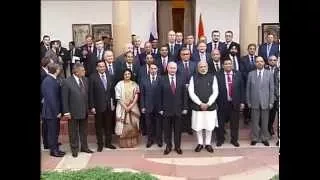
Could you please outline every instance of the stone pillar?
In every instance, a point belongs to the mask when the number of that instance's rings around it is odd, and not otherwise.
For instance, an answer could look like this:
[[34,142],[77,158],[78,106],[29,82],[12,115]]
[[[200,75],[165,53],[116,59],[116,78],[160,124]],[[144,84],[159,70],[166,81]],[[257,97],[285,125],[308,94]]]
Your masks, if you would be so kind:
[[257,44],[258,42],[258,0],[240,0],[240,39],[241,51],[241,55],[243,55],[247,54],[247,46],[251,43]]
[[122,54],[124,51],[125,44],[130,43],[131,41],[131,18],[130,11],[131,13],[130,5],[130,1],[114,0],[112,2],[112,24],[113,30],[112,28],[113,34],[113,46],[114,56],[116,57]]

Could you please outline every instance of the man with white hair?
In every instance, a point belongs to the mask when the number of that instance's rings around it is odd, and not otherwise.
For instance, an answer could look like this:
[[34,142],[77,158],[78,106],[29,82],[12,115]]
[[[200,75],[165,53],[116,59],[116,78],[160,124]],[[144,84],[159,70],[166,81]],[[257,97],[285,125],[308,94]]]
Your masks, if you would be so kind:
[[175,150],[178,154],[182,154],[182,151],[180,147],[181,143],[182,120],[181,117],[182,114],[187,114],[188,102],[187,95],[187,91],[185,87],[185,81],[183,76],[177,74],[177,64],[174,62],[169,62],[167,68],[168,74],[164,75],[161,79],[160,86],[160,104],[159,113],[163,116],[163,120],[164,138],[166,144],[166,148],[164,152],[164,156],[170,153],[172,148],[172,128],[174,125],[174,140]]
[[217,109],[216,101],[218,94],[218,84],[215,75],[208,73],[208,65],[206,61],[200,61],[198,64],[198,74],[194,74],[191,78],[189,83],[188,92],[189,90],[189,95],[192,101],[191,105],[192,113],[192,129],[196,131],[197,133],[198,144],[196,148],[195,147],[195,152],[200,152],[203,148],[203,130],[205,130],[205,148],[208,152],[213,153],[213,149],[211,143],[212,132],[216,126],[217,128],[218,126],[217,114],[216,107]]

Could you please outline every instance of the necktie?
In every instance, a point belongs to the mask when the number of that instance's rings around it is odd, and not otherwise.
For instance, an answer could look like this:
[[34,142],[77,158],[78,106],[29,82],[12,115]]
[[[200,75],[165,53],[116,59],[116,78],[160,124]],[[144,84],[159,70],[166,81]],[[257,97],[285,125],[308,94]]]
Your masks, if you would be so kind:
[[85,94],[85,88],[83,83],[81,79],[79,77],[79,82],[80,90],[82,94]]
[[73,55],[73,48],[70,52],[71,59],[72,61]]
[[171,46],[170,49],[171,54],[174,55],[174,50],[173,45],[169,45]]
[[258,71],[258,79],[260,82],[261,78],[261,71]]
[[254,56],[251,56],[251,64],[254,65]]
[[236,63],[235,56],[231,56],[232,58],[233,64],[233,68],[234,70],[238,70],[237,61]]
[[154,85],[155,79],[155,75],[152,75],[152,77],[151,84]]
[[190,75],[189,74],[189,71],[188,64],[186,61],[184,65],[186,76]]
[[231,99],[232,96],[232,77],[229,71],[227,74],[228,89],[228,94]]
[[220,69],[218,63],[216,63],[216,70],[219,71]]
[[92,53],[92,46],[88,46],[89,50],[89,53]]
[[104,88],[107,89],[107,78],[106,80],[104,73],[103,75],[102,73],[101,78],[103,82]]
[[271,44],[268,44],[267,47],[267,57],[269,57],[270,50],[271,46]]
[[173,94],[175,94],[176,87],[174,82],[174,78],[172,75],[171,80],[171,84],[170,82],[171,89]]
[[214,49],[217,49],[217,43],[214,43]]
[[191,45],[187,45],[189,46],[189,49],[192,53]]
[[109,70],[108,68],[109,74],[113,75],[112,65],[110,63],[109,66]]
[[128,68],[132,71],[132,65],[130,64],[128,64]]
[[166,71],[167,64],[166,59],[165,57],[163,60],[163,64],[162,62],[163,66],[164,71]]
[[99,49],[98,52],[98,57],[97,55],[98,60],[101,60],[101,49]]

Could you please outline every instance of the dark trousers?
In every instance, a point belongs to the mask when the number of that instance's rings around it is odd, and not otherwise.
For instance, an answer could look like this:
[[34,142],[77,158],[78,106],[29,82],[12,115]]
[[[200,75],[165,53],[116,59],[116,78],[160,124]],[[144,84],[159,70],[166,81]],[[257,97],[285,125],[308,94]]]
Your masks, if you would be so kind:
[[46,121],[47,129],[47,133],[48,147],[49,147],[51,152],[55,152],[59,149],[58,146],[58,140],[60,129],[60,124],[57,124],[60,122],[58,118],[56,119],[44,119],[45,123]]
[[182,123],[181,116],[174,115],[172,116],[164,116],[163,122],[164,130],[164,138],[166,145],[170,148],[172,148],[172,127],[174,130],[174,140],[175,148],[180,148],[181,142],[181,135]]
[[41,127],[42,133],[42,139],[44,148],[48,148],[49,147],[48,140],[48,132],[47,128],[48,129],[47,125],[47,121],[46,120],[42,118],[42,123]]
[[189,132],[191,131],[192,133],[191,123],[191,119],[192,111],[190,110],[188,110],[187,114],[183,115],[182,115],[183,131],[184,132]]
[[151,113],[145,113],[146,127],[147,134],[148,138],[148,140],[150,140],[154,141],[158,143],[162,143],[162,120],[159,113],[157,112],[153,112]]
[[238,141],[239,135],[239,126],[240,110],[239,112],[240,106],[238,105],[234,106],[231,102],[227,102],[222,108],[218,110],[218,124],[219,126],[217,131],[217,140],[220,142],[224,142],[225,139],[224,134],[224,123],[230,121],[230,131],[231,141],[235,142]]
[[88,120],[86,119],[70,119],[68,122],[69,141],[70,143],[71,151],[74,152],[78,152],[79,150],[79,134],[80,136],[81,150],[86,150],[88,149],[87,138],[87,132]]
[[270,134],[273,128],[273,125],[275,120],[276,114],[276,112],[279,112],[278,101],[275,101],[274,105],[272,109],[271,108],[269,113],[269,117],[268,128]]
[[112,134],[112,114],[113,112],[108,109],[107,109],[103,112],[97,112],[95,116],[95,125],[96,133],[97,143],[99,147],[103,147],[104,143],[103,142],[103,135],[104,133],[105,141],[105,145],[107,145],[111,144]]
[[248,106],[248,104],[245,104],[245,106],[243,110],[244,121],[245,121],[249,122],[251,117],[251,110]]

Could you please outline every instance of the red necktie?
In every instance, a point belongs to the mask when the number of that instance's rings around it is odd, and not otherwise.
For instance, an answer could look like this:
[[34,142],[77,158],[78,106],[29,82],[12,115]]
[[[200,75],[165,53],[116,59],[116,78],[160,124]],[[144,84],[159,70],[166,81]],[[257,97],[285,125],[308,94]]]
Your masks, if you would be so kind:
[[166,59],[163,59],[163,65],[164,73],[166,71],[167,63],[166,64]]
[[232,76],[229,71],[228,73],[227,71],[227,77],[228,75],[227,79],[228,85],[228,93],[229,97],[232,97]]
[[186,61],[184,67],[185,69],[185,73],[187,77],[189,75],[189,71],[188,64]]
[[171,80],[171,84],[170,82],[171,89],[173,94],[175,94],[176,87],[174,82],[174,78],[172,75]]

